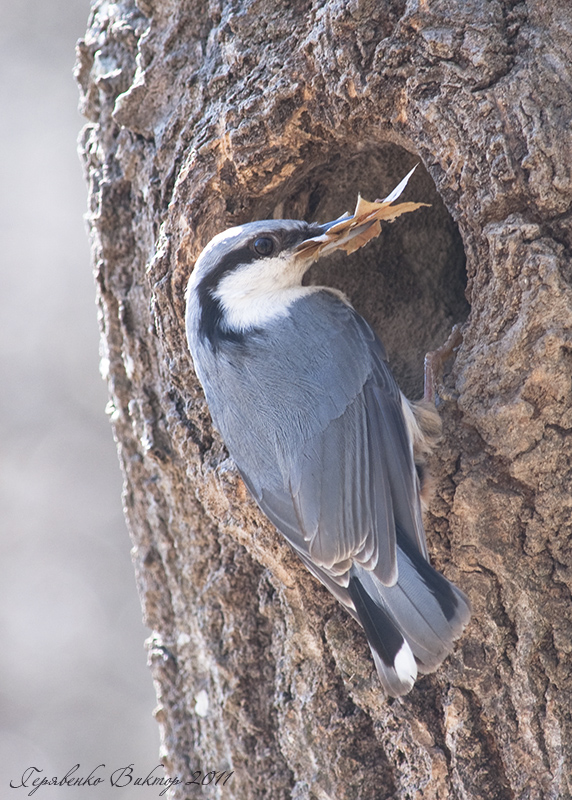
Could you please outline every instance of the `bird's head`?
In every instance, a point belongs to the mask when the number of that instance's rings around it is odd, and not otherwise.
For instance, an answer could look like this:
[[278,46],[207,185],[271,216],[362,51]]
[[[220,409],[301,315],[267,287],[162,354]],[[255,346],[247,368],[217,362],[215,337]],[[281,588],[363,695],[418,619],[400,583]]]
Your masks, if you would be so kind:
[[187,326],[193,321],[198,330],[208,337],[215,333],[239,331],[259,326],[274,317],[287,312],[288,305],[300,294],[303,276],[318,255],[317,245],[330,252],[338,248],[348,237],[334,243],[326,242],[328,230],[341,221],[337,220],[322,225],[296,220],[267,220],[253,222],[231,228],[215,236],[200,254],[190,278],[187,291]]
[[324,224],[310,223],[297,220],[269,220],[253,222],[232,228],[215,236],[199,256],[188,284],[187,305],[187,328],[191,339],[196,334],[213,342],[217,337],[236,338],[248,330],[260,328],[273,319],[287,314],[290,305],[302,295],[315,290],[301,285],[305,273],[315,259],[338,249],[352,252],[380,233],[382,220],[391,221],[402,214],[419,208],[420,203],[393,204],[403,191],[413,171],[413,169],[385,199],[370,203],[359,197],[354,214],[347,213],[335,220]]
[[359,229],[353,229],[348,236],[326,243],[327,231],[350,216],[346,215],[338,219],[324,224],[310,223],[298,220],[265,220],[253,222],[231,228],[215,236],[202,251],[194,267],[189,286],[195,287],[206,281],[212,289],[231,274],[239,273],[244,284],[256,283],[265,276],[281,282],[299,284],[304,274],[317,256],[316,250],[307,246],[312,243],[322,243],[321,255],[326,251],[331,252],[345,244],[359,233]]

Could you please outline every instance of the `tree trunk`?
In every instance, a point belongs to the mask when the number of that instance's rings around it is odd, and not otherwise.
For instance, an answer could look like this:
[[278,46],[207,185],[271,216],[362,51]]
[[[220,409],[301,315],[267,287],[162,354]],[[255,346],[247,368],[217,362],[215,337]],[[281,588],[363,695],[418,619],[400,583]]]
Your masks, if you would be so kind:
[[[125,507],[146,623],[154,630],[149,656],[157,688],[164,760],[168,775],[200,782],[210,770],[234,772],[225,784],[174,786],[175,798],[361,798],[568,798],[572,771],[571,469],[572,273],[570,266],[572,5],[562,2],[479,0],[350,0],[209,0],[98,0],[79,50],[78,77],[87,124],[81,146],[90,188],[89,212],[111,415],[125,478]],[[380,688],[362,630],[308,573],[250,499],[212,424],[188,351],[184,332],[185,286],[197,254],[214,234],[232,225],[264,217],[331,219],[354,206],[358,191],[368,199],[384,196],[416,162],[421,162],[406,197],[433,205],[397,221],[365,249],[314,268],[309,279],[342,288],[383,337],[402,388],[413,397],[420,393],[423,354],[445,340],[452,324],[467,319],[463,343],[447,381],[451,396],[440,408],[445,432],[432,466],[437,489],[426,519],[433,563],[471,597],[474,619],[450,658],[402,699],[387,699]]]

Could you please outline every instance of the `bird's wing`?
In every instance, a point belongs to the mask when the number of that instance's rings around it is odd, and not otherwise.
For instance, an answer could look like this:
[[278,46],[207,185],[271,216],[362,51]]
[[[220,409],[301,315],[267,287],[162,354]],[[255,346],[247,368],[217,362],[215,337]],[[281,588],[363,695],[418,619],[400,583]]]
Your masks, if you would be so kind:
[[[397,577],[396,544],[396,527],[424,554],[425,544],[412,450],[402,410],[400,392],[387,364],[381,343],[364,320],[349,308],[341,358],[350,358],[358,352],[363,356],[365,341],[371,366],[366,379],[342,412],[314,431],[286,461],[287,483],[283,489],[266,485],[262,475],[255,483],[243,472],[243,477],[261,508],[302,556],[341,582],[354,560],[373,572],[384,585],[392,585]],[[337,364],[332,367],[337,381],[345,369]],[[351,348],[352,339],[359,339],[360,348]]]

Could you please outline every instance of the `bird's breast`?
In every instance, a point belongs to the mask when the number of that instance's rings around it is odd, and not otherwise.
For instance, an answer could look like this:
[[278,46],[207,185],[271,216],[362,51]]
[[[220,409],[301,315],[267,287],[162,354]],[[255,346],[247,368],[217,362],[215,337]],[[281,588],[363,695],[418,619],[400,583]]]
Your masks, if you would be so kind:
[[360,392],[372,369],[370,343],[364,336],[355,311],[329,292],[316,289],[299,296],[292,302],[286,315],[274,318],[238,341],[221,341],[216,349],[196,340],[192,349],[198,375],[204,388],[213,419],[235,461],[246,474],[265,468],[279,484],[283,477],[278,465],[292,462],[308,440],[325,429],[331,421],[341,415]]

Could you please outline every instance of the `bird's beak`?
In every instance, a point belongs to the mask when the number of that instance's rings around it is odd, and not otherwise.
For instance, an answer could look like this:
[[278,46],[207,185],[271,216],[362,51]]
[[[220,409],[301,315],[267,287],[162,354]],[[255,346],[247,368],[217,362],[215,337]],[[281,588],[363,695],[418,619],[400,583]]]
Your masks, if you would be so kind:
[[402,193],[415,167],[385,199],[368,202],[359,196],[354,214],[347,213],[328,223],[312,226],[312,235],[297,246],[296,253],[301,258],[315,260],[338,249],[342,249],[349,253],[353,252],[381,233],[381,221],[391,221],[402,214],[412,211],[427,204],[421,203],[402,203],[396,206],[391,205]]

